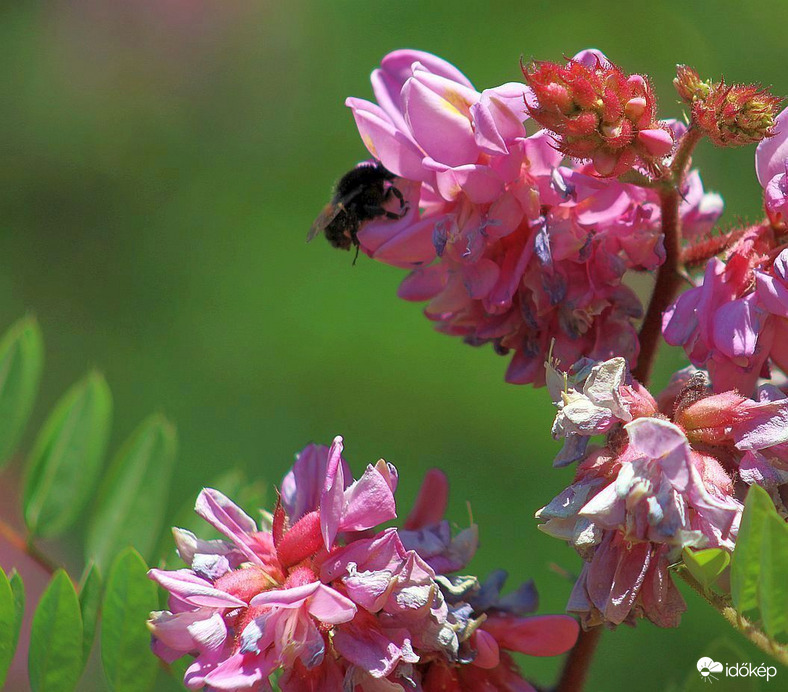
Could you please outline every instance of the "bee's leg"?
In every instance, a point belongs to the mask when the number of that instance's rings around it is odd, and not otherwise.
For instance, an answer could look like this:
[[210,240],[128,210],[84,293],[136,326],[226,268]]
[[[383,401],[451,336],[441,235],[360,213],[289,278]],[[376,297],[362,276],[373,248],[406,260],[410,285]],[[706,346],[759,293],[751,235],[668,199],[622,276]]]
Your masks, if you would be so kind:
[[360,243],[356,240],[355,244],[356,246],[356,252],[353,260],[352,265],[355,266],[359,255],[360,247]]
[[370,206],[365,206],[365,211],[368,213],[370,218],[384,217],[388,219],[397,220],[402,219],[405,213],[399,212],[391,212],[380,206]]
[[401,218],[405,216],[409,210],[409,204],[404,198],[401,192],[398,188],[392,186],[388,191],[395,196],[399,200],[400,204],[400,210],[398,218]]

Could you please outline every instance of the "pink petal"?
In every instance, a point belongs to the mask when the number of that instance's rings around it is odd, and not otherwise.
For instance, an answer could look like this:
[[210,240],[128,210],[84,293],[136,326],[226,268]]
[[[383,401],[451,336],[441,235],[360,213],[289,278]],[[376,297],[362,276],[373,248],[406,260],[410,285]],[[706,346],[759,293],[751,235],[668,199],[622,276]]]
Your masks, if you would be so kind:
[[468,164],[449,167],[428,157],[424,159],[423,164],[427,169],[435,172],[437,189],[441,196],[448,201],[453,201],[463,192],[473,204],[487,204],[496,200],[503,191],[503,181],[499,175],[487,165],[473,164]]
[[410,301],[424,301],[432,299],[445,288],[447,281],[447,264],[440,263],[426,267],[420,267],[409,274],[401,283],[397,293],[399,298]]
[[396,517],[396,506],[393,492],[384,477],[372,466],[368,465],[362,477],[348,488],[343,495],[345,504],[338,529],[342,531],[359,531],[368,529]]
[[564,615],[546,615],[521,618],[516,616],[491,614],[483,624],[481,629],[494,637],[500,647],[533,656],[553,656],[563,654],[575,645],[579,632],[578,623],[571,617]]
[[733,430],[736,447],[741,450],[754,450],[767,448],[788,441],[788,400],[784,399],[776,401],[767,401],[748,407],[744,420],[734,426]]
[[250,689],[258,690],[271,688],[267,682],[263,683],[264,687],[260,687],[260,683],[268,678],[275,668],[277,663],[264,656],[253,654],[246,654],[236,653],[223,661],[213,670],[205,676],[204,682],[213,689],[231,691]]
[[[467,114],[458,110],[455,101],[462,107],[465,102],[457,86],[447,80],[439,85],[434,84],[437,78],[429,79],[425,73],[419,72],[405,84],[402,93],[407,121],[414,138],[423,150],[433,159],[449,166],[457,166],[474,162],[478,156],[478,148],[475,142],[470,120]],[[435,93],[438,86],[441,93]]]
[[349,599],[330,587],[321,583],[309,601],[308,613],[325,624],[336,625],[352,620],[357,610],[355,604]]
[[212,526],[232,540],[249,560],[257,564],[262,564],[262,560],[253,549],[254,542],[251,535],[258,531],[255,521],[218,490],[206,488],[200,492],[195,505],[195,511]]
[[430,180],[431,176],[426,174],[421,162],[424,155],[415,143],[404,133],[396,128],[377,105],[357,98],[347,98],[345,103],[351,110],[363,142],[371,154],[382,162],[385,167],[398,176],[414,180]]
[[598,49],[591,48],[589,49],[585,49],[577,53],[572,59],[572,60],[581,64],[589,68],[594,69],[599,66],[604,68],[609,67],[612,65],[605,55]]
[[785,172],[785,162],[788,157],[788,107],[776,117],[776,132],[775,136],[762,140],[757,147],[755,157],[755,164],[756,174],[762,187],[766,188],[770,180],[775,176]]
[[449,486],[446,474],[439,469],[433,468],[427,472],[414,505],[404,523],[404,529],[413,530],[439,523],[443,518],[447,507]]
[[358,239],[364,252],[374,259],[393,266],[404,267],[411,267],[415,265],[427,264],[435,258],[435,248],[433,242],[433,235],[436,223],[441,223],[444,217],[428,217],[419,219],[417,212],[398,221],[384,219],[367,222],[358,234]]
[[674,144],[672,136],[669,131],[658,128],[639,131],[637,138],[638,140],[648,152],[651,155],[655,157],[663,157],[670,153],[673,148]]
[[193,574],[189,570],[167,571],[152,568],[148,573],[149,577],[158,583],[176,597],[190,605],[223,608],[245,607],[247,604],[243,601],[214,587],[211,583]]
[[338,531],[344,504],[344,489],[345,485],[343,469],[341,465],[343,445],[342,436],[336,436],[330,448],[326,470],[326,477],[320,504],[321,529],[326,549],[330,550]]

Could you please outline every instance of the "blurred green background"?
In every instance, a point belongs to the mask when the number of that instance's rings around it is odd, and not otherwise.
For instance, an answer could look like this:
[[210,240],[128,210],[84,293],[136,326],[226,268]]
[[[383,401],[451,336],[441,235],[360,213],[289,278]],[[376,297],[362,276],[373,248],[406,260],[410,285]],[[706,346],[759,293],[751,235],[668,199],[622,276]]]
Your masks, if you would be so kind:
[[[681,115],[670,83],[676,62],[690,63],[704,75],[772,84],[778,94],[788,94],[785,54],[788,5],[777,0],[757,3],[662,2],[643,7],[615,2],[417,3],[213,0],[30,0],[0,6],[0,327],[29,311],[37,315],[44,332],[48,355],[35,424],[67,386],[93,365],[105,372],[115,397],[114,447],[152,410],[161,410],[178,424],[181,452],[171,501],[173,513],[222,471],[237,465],[252,477],[276,484],[302,445],[344,434],[348,459],[355,469],[382,456],[399,466],[401,508],[407,509],[427,467],[445,467],[452,481],[451,518],[465,526],[469,502],[483,542],[472,568],[481,574],[505,565],[513,581],[536,578],[544,612],[562,610],[572,585],[550,568],[552,562],[574,573],[581,563],[570,549],[536,530],[533,512],[570,481],[572,470],[552,471],[551,406],[546,391],[504,384],[505,360],[434,332],[418,307],[394,296],[403,272],[334,251],[322,239],[306,246],[304,236],[338,175],[366,156],[343,98],[372,95],[367,76],[386,52],[402,46],[429,50],[457,64],[480,89],[519,78],[518,58],[560,59],[590,45],[600,48],[629,71],[652,75],[665,117]],[[685,678],[726,626],[706,605],[688,595],[689,610],[679,631],[661,631],[647,623],[605,634],[589,686],[591,690],[633,689],[657,691]],[[751,148],[721,152],[704,143],[696,157],[706,185],[726,197],[725,223],[758,218],[760,201]],[[558,660],[528,660],[526,670],[543,683],[551,681]],[[663,357],[661,379],[682,361],[676,353]],[[742,643],[750,662],[765,658]]]

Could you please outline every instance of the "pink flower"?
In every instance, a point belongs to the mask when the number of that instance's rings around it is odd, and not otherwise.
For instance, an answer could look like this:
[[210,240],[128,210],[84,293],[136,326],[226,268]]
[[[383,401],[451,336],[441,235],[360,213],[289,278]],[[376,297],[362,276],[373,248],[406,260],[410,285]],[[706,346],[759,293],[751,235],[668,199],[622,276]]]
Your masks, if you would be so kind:
[[[228,540],[205,541],[184,530],[174,529],[179,554],[189,568],[171,571],[152,569],[149,576],[170,593],[169,610],[152,613],[149,622],[155,653],[169,663],[186,654],[194,658],[183,680],[188,689],[241,690],[271,690],[269,676],[280,669],[279,688],[286,692],[359,690],[363,691],[426,689],[434,666],[459,679],[489,683],[502,680],[513,689],[531,689],[502,648],[544,656],[562,653],[574,644],[578,625],[566,616],[524,617],[536,607],[536,593],[530,583],[501,598],[501,572],[482,586],[475,577],[451,577],[445,573],[463,568],[478,546],[475,525],[453,537],[443,516],[449,491],[445,475],[431,470],[403,532],[391,527],[374,534],[376,526],[395,517],[396,469],[382,461],[368,467],[355,482],[342,455],[342,439],[337,437],[330,448],[313,444],[304,449],[283,481],[280,499],[270,521],[260,527],[243,511],[217,490],[202,490],[195,510]],[[468,666],[482,672],[462,672]]]
[[[657,401],[631,377],[622,358],[600,363],[579,363],[566,375],[548,366],[548,383],[559,410],[553,430],[554,437],[567,439],[557,459],[562,464],[581,459],[573,484],[537,513],[543,532],[569,542],[587,562],[570,599],[569,612],[578,612],[585,627],[606,623],[614,626],[644,616],[661,626],[676,626],[685,605],[666,572],[668,565],[679,560],[684,547],[734,549],[742,509],[743,483],[761,483],[773,496],[778,507],[783,507],[778,487],[788,481],[788,398],[772,387],[762,389],[756,401],[732,391],[713,394],[704,373],[681,373]],[[605,434],[604,447],[587,447],[589,437]]]
[[759,267],[768,265],[769,253],[775,243],[769,227],[759,226],[747,230],[730,251],[727,263],[715,258],[709,261],[702,282],[697,286],[683,293],[664,314],[662,327],[665,340],[670,344],[683,346],[690,360],[694,365],[708,369],[716,392],[735,388],[744,393],[751,393],[758,378],[768,373],[768,362],[770,358],[783,363],[782,355],[777,348],[772,352],[774,341],[774,327],[758,291],[753,291],[758,275],[765,291],[773,288],[775,283],[767,281]]
[[[566,165],[551,136],[544,130],[529,136],[525,130],[526,102],[532,102],[531,90],[523,84],[508,84],[478,92],[458,70],[435,56],[415,51],[397,51],[385,57],[371,77],[377,103],[347,99],[362,138],[372,155],[399,177],[393,182],[408,204],[408,213],[400,219],[377,218],[362,224],[358,236],[363,252],[382,262],[414,270],[400,286],[400,298],[427,303],[425,313],[441,332],[460,337],[472,345],[491,344],[498,354],[513,354],[506,377],[509,382],[543,384],[542,364],[553,341],[553,354],[569,363],[585,356],[602,360],[619,354],[634,362],[639,349],[634,323],[643,314],[639,299],[622,281],[628,270],[654,270],[664,261],[657,196],[653,191],[594,176],[590,165]],[[707,232],[722,209],[718,198],[704,194],[697,175],[689,179],[681,214],[697,233]],[[577,55],[578,64],[605,60],[597,51]],[[660,133],[680,132],[680,125],[666,122],[658,127]]]

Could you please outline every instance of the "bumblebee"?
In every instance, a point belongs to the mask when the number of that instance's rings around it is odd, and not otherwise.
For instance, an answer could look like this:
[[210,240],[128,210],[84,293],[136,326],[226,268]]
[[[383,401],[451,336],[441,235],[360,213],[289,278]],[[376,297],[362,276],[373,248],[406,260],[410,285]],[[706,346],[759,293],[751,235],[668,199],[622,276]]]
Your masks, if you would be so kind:
[[[393,184],[396,176],[377,161],[372,160],[361,162],[339,179],[335,186],[331,201],[324,208],[312,225],[307,236],[308,242],[322,232],[333,247],[349,250],[355,245],[357,258],[359,245],[357,234],[363,223],[377,218],[400,219],[404,217],[409,207],[402,194]],[[393,197],[399,201],[399,211],[388,211],[384,206]]]

